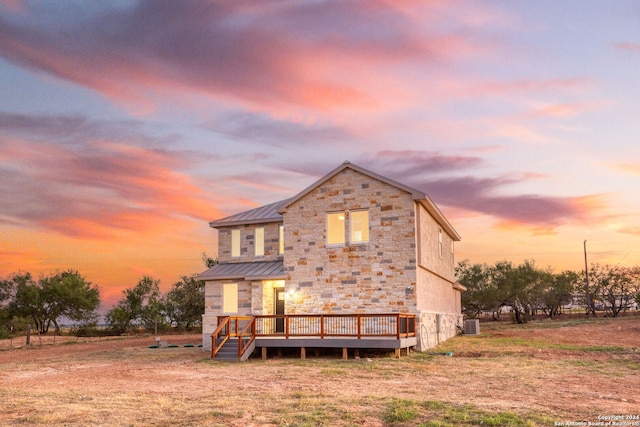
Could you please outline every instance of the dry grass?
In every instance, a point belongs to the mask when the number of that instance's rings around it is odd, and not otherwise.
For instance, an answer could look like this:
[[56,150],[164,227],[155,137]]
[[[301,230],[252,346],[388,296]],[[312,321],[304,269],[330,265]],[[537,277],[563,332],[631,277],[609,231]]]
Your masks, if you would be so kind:
[[[335,359],[291,359],[251,360],[245,363],[213,363],[199,348],[149,349],[152,338],[124,339],[0,351],[0,425],[30,425],[207,426],[472,426],[476,425],[517,426],[553,425],[561,421],[597,421],[597,415],[618,414],[640,414],[640,400],[637,396],[640,369],[640,317],[596,321],[542,322],[523,327],[507,324],[481,324],[482,334],[476,337],[455,337],[432,351],[436,353],[452,351],[453,357],[415,353],[398,361],[388,357],[342,361]],[[170,342],[196,342],[197,337],[172,337]]]

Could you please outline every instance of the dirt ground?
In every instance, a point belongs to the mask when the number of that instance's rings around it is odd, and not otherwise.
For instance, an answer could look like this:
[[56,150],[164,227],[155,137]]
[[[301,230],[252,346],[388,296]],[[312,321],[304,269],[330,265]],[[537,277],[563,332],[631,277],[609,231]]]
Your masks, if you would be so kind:
[[[302,425],[475,425],[472,421],[432,424],[434,420],[452,417],[453,411],[484,414],[507,413],[521,421],[506,425],[550,425],[582,421],[595,423],[610,415],[627,417],[626,425],[640,425],[640,383],[640,317],[553,322],[541,321],[522,326],[503,323],[482,323],[480,336],[457,336],[427,353],[413,353],[398,360],[388,357],[364,357],[347,361],[311,357],[304,361],[293,358],[262,360],[252,359],[244,363],[211,362],[202,349],[183,345],[199,343],[200,335],[162,337],[167,341],[180,347],[153,349],[154,337],[121,337],[88,341],[77,338],[32,340],[33,346],[26,348],[23,340],[14,339],[13,344],[23,347],[10,349],[8,339],[0,343],[0,425],[208,425],[257,426]],[[416,406],[414,418],[405,421],[389,417],[388,411],[399,403]],[[452,351],[453,357],[441,356]]]

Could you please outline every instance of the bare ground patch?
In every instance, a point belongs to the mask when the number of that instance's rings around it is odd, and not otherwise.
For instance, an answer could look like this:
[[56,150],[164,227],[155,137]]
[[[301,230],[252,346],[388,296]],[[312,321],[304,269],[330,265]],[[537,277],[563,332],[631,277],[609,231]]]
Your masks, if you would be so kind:
[[[178,348],[150,349],[153,337],[107,339],[84,341],[0,351],[0,425],[126,425],[297,426],[472,425],[549,425],[561,421],[596,421],[599,414],[640,414],[639,382],[640,378],[640,317],[589,321],[539,322],[523,326],[482,323],[480,336],[460,336],[446,342],[428,354],[415,354],[396,360],[388,357],[342,361],[335,359],[289,359],[251,360],[245,363],[213,363],[198,347],[182,347],[187,343],[198,343],[199,335],[167,338]],[[453,351],[452,358],[438,354]]]

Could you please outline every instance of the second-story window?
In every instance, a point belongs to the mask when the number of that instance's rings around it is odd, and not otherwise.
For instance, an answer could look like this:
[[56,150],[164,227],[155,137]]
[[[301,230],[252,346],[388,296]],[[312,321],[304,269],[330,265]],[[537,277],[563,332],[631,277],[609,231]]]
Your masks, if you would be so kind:
[[284,254],[284,227],[285,226],[281,225],[279,227],[279,254]]
[[327,245],[334,245],[345,244],[345,216],[344,212],[337,212],[333,213],[327,213]]
[[369,241],[369,212],[366,210],[358,210],[356,211],[351,211],[349,219],[351,224],[351,236],[350,243],[365,243]]
[[231,256],[234,257],[240,257],[240,229],[235,229],[231,230]]
[[451,256],[452,264],[455,265],[455,260],[454,243],[452,239],[451,243],[451,247],[450,245],[451,251]]
[[258,227],[255,229],[254,238],[255,256],[264,256],[264,227]]
[[442,231],[443,230],[439,229],[438,236],[438,242],[439,256],[442,257],[443,255],[443,240]]

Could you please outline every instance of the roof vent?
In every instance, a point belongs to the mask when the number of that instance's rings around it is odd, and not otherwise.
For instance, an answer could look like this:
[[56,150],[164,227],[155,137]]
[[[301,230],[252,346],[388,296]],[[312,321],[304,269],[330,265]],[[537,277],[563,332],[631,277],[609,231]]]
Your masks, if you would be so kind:
[[352,163],[348,160],[346,160],[342,163],[345,164],[349,164]]

